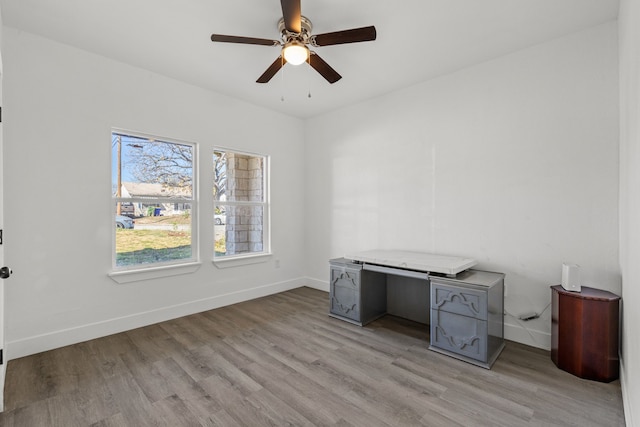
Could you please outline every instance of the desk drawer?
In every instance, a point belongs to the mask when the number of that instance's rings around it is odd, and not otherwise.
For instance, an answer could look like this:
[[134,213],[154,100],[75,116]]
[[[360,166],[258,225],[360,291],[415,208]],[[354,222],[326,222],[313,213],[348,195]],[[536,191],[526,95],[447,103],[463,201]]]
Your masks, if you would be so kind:
[[361,271],[347,268],[337,268],[332,266],[330,270],[331,274],[330,289],[330,313],[337,315],[359,322],[361,319],[360,313],[361,305],[360,301],[361,297],[360,291],[361,285]]
[[486,290],[479,290],[467,287],[457,286],[447,283],[438,282],[438,279],[431,277],[431,308],[435,310],[439,310],[471,317],[476,319],[487,320],[487,294]]
[[430,340],[431,346],[435,347],[482,362],[487,362],[487,322],[483,320],[442,311],[431,309],[431,331]]

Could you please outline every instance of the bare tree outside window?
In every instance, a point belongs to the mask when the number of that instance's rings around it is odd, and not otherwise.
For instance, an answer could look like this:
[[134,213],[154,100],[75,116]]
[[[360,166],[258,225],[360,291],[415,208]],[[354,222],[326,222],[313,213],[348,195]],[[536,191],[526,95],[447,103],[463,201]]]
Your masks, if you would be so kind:
[[114,269],[129,269],[161,264],[173,264],[193,261],[197,258],[195,237],[192,233],[196,203],[194,186],[195,168],[195,148],[193,144],[164,140],[157,138],[118,132],[112,132],[112,174],[113,198],[116,222],[114,256]]
[[226,174],[226,152],[214,152],[213,161],[213,170],[214,174],[213,191],[214,200],[222,200],[222,199],[226,192],[227,175]]
[[130,151],[129,160],[131,167],[131,172],[136,181],[144,183],[159,183],[168,188],[179,188],[191,193],[193,174],[193,146],[187,145],[150,140],[137,142],[132,148],[138,148]]

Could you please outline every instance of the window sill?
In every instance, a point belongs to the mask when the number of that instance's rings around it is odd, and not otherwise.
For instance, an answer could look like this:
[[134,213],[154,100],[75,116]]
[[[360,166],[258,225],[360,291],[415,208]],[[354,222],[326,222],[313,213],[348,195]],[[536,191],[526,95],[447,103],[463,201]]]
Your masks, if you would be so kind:
[[234,256],[227,258],[214,258],[212,261],[214,265],[218,268],[227,268],[240,266],[267,262],[271,259],[272,255],[271,253],[261,253],[259,254],[250,255],[242,256]]
[[179,275],[192,273],[198,270],[201,264],[200,262],[191,262],[193,263],[157,267],[153,267],[135,270],[117,271],[109,273],[108,276],[117,283],[122,284],[138,281],[162,278]]

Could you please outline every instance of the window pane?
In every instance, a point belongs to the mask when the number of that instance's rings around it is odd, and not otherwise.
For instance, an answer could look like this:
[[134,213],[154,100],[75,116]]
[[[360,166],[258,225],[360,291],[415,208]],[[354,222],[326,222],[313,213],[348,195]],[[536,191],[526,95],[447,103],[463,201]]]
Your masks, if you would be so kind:
[[213,192],[215,201],[240,201],[265,202],[264,173],[264,167],[265,161],[264,157],[230,152],[216,151],[213,156],[214,178]]
[[194,146],[189,144],[161,141],[156,139],[113,132],[112,137],[112,171],[113,205],[116,228],[115,232],[114,267],[121,268],[176,263],[183,261],[193,261],[196,257],[194,240],[192,234],[192,208],[195,209],[193,182],[194,172]]
[[214,200],[218,201],[222,200],[226,200],[226,189],[227,175],[226,173],[227,169],[226,152],[214,152],[213,159],[213,167],[214,177],[213,190]]
[[191,221],[191,209],[186,209],[182,214],[169,216],[148,216],[136,218],[135,220],[123,215],[116,215],[115,258],[116,267],[122,267],[158,263],[168,263],[192,258]]
[[264,207],[260,205],[244,205],[240,206],[224,205],[219,205],[216,209],[214,216],[214,248],[215,256],[224,256],[253,253],[264,252]]
[[[193,193],[193,149],[191,145],[168,142],[116,133],[112,133],[112,140],[113,177],[112,184],[117,197],[150,198],[191,198]],[[118,179],[121,183],[120,191],[118,195]]]

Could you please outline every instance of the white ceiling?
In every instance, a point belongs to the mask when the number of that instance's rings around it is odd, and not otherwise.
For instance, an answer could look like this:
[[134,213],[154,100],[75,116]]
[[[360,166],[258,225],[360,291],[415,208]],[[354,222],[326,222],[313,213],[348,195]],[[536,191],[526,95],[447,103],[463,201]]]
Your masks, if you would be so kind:
[[4,25],[33,33],[189,83],[301,118],[310,117],[395,90],[573,32],[616,19],[618,12],[618,0],[380,0],[302,0],[302,13],[312,21],[315,34],[372,25],[377,29],[377,41],[315,48],[316,52],[343,76],[332,86],[306,64],[296,67],[288,65],[266,85],[254,82],[279,54],[278,47],[217,43],[210,42],[211,33],[278,39],[277,22],[281,16],[280,2],[275,0],[0,0]]

